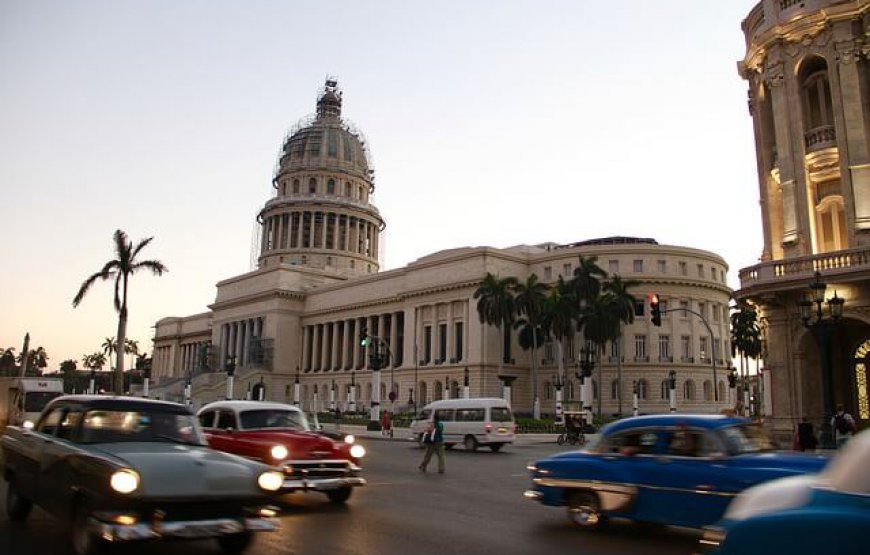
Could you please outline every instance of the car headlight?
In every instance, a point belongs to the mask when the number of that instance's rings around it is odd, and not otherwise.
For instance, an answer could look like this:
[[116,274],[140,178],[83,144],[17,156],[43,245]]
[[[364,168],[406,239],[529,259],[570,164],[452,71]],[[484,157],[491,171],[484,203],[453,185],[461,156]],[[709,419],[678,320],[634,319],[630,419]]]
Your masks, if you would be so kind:
[[22,422],[22,427],[25,429],[29,430],[34,428],[34,423],[30,420],[24,420],[23,424]]
[[355,458],[359,459],[365,456],[366,452],[365,448],[362,445],[356,444],[350,448],[350,455]]
[[128,494],[138,489],[140,481],[139,475],[135,471],[128,469],[122,469],[112,473],[110,480],[110,485],[117,493]]
[[275,471],[267,471],[260,474],[257,481],[260,488],[267,491],[276,491],[280,489],[283,484],[283,474]]
[[355,436],[351,434],[349,434],[344,437],[344,442],[348,444],[354,444],[355,442]]
[[278,460],[282,460],[288,457],[289,453],[288,449],[283,445],[274,445],[270,450],[270,455],[273,459]]

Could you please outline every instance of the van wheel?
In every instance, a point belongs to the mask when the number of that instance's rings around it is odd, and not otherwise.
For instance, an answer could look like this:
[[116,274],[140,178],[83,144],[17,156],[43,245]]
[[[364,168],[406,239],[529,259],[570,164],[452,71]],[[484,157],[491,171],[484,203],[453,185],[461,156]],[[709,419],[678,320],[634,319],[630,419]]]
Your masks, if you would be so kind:
[[601,528],[606,522],[606,518],[601,512],[599,499],[596,493],[589,491],[577,491],[570,494],[567,501],[567,514],[570,521],[579,527],[588,530],[595,530]]
[[18,487],[13,477],[8,483],[6,501],[6,509],[9,520],[15,522],[22,522],[27,519],[32,509],[33,505],[31,501],[20,494]]
[[500,451],[504,444],[502,443],[494,443],[489,445],[490,450],[495,453]]
[[478,447],[478,443],[474,436],[469,435],[465,437],[463,444],[466,451],[472,452],[476,451]]

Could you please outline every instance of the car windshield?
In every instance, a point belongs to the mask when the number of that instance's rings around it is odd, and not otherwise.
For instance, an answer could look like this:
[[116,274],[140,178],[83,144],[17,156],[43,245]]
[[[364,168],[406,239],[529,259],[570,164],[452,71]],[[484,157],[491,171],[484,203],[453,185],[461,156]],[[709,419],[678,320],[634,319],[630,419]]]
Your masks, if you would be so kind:
[[81,443],[151,442],[164,442],[200,445],[205,444],[194,415],[155,411],[103,409],[96,409],[85,412],[82,420]]
[[282,428],[288,428],[306,430],[310,429],[305,415],[300,411],[277,409],[258,409],[244,411],[240,413],[240,421],[242,429]]
[[730,451],[735,454],[742,454],[776,450],[777,445],[760,426],[749,424],[741,424],[720,429]]

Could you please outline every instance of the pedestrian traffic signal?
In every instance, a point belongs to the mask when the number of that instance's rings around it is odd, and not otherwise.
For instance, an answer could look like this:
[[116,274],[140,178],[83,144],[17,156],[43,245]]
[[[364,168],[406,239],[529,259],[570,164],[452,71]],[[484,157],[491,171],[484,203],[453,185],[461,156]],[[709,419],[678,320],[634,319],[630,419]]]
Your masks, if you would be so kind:
[[367,332],[367,328],[363,326],[359,334],[360,340],[360,346],[364,347],[368,347],[371,343],[371,339]]
[[651,313],[651,320],[654,326],[661,326],[661,313],[659,295],[656,293],[652,293],[649,298]]

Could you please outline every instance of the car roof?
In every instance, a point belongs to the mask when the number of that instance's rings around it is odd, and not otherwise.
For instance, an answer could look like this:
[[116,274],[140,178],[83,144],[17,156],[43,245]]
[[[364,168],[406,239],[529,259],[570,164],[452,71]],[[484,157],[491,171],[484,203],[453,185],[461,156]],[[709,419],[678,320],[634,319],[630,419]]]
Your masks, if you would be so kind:
[[222,401],[216,401],[203,406],[198,411],[199,414],[207,410],[226,409],[235,411],[256,410],[286,410],[302,412],[298,407],[285,403],[262,401],[232,400],[226,400]]
[[73,405],[79,406],[84,410],[95,409],[118,410],[142,410],[168,412],[178,414],[190,414],[191,410],[186,406],[182,404],[166,401],[139,397],[102,395],[63,395],[52,400],[46,408],[52,407],[58,404]]
[[602,433],[613,433],[633,428],[648,427],[678,427],[683,426],[708,429],[715,429],[740,424],[750,423],[749,419],[717,414],[685,414],[675,413],[673,414],[649,415],[625,418],[608,424]]

